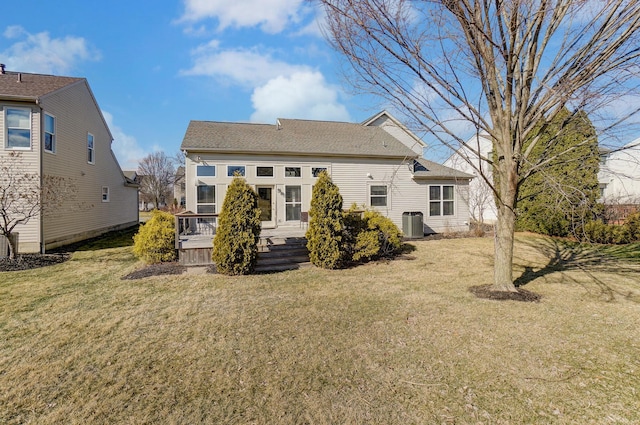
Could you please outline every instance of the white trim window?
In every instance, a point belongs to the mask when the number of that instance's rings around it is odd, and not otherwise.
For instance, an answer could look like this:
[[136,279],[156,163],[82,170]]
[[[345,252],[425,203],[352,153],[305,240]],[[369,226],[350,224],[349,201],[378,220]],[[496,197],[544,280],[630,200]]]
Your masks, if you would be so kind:
[[233,177],[237,174],[244,177],[246,174],[246,167],[243,165],[228,165],[227,168],[227,176],[229,177]]
[[44,149],[46,152],[55,153],[56,149],[56,120],[54,116],[45,112],[44,117]]
[[26,108],[11,108],[7,107],[5,110],[5,125],[6,129],[5,134],[5,149],[9,149],[26,150],[31,149],[31,110]]
[[323,172],[328,172],[328,171],[327,167],[312,167],[312,176],[317,178]]
[[369,185],[370,205],[372,207],[388,207],[388,186],[384,185]]
[[94,137],[91,133],[87,133],[87,160],[89,164],[94,164],[95,162],[95,154],[94,141]]
[[215,165],[197,165],[196,170],[196,176],[199,177],[215,177],[216,175],[216,169]]
[[109,187],[105,186],[103,186],[102,189],[102,202],[109,202],[110,200],[110,196]]
[[285,177],[293,177],[297,178],[301,177],[301,167],[285,167]]
[[429,188],[429,216],[455,216],[455,193],[453,185],[431,185]]
[[299,221],[301,216],[301,186],[285,186],[285,209],[286,221]]
[[256,177],[262,178],[269,177],[274,177],[274,167],[272,166],[257,166],[256,169]]
[[196,213],[199,214],[215,214],[216,210],[216,206],[215,185],[197,185],[196,202],[197,200]]

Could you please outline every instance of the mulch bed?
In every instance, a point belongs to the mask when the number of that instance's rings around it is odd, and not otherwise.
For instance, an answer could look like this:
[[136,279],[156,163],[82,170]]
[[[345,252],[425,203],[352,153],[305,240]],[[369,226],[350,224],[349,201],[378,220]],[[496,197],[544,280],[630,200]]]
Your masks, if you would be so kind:
[[8,258],[0,258],[0,272],[26,270],[49,266],[61,263],[66,261],[72,256],[68,253],[57,253],[55,254],[21,254],[16,259],[12,260]]
[[170,262],[168,263],[163,263],[150,265],[143,268],[135,271],[126,275],[121,278],[123,280],[131,280],[140,279],[153,276],[168,275],[180,275],[186,271],[186,267],[181,265],[176,262]]
[[479,298],[502,301],[503,300],[509,300],[525,302],[539,302],[542,297],[538,294],[521,288],[517,288],[517,292],[497,291],[493,290],[491,285],[470,286],[469,291]]

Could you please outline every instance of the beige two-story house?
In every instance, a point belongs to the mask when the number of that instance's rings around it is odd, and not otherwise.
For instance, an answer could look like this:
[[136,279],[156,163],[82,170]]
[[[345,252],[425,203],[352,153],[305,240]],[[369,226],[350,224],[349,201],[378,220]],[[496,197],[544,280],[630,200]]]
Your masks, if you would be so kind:
[[405,216],[417,217],[421,215],[424,233],[467,230],[469,225],[468,188],[472,176],[435,163],[422,158],[423,142],[388,113],[382,112],[362,123],[357,123],[280,119],[274,125],[199,121],[191,121],[185,135],[181,147],[186,154],[186,209],[195,213],[210,214],[219,212],[229,184],[236,173],[242,175],[257,192],[262,213],[262,228],[299,226],[310,206],[313,186],[320,172],[327,171],[340,190],[346,209],[355,204],[359,207],[375,209],[391,219],[401,228]]
[[86,79],[81,78],[11,72],[2,65],[0,69],[0,157],[9,158],[11,153],[19,151],[24,171],[38,175],[44,185],[47,180],[44,176],[56,177],[73,189],[73,193],[68,193],[62,205],[46,214],[41,214],[15,229],[19,234],[18,252],[43,252],[48,249],[96,236],[108,231],[134,226],[138,221],[138,205],[137,185],[125,177],[111,149],[113,138]]

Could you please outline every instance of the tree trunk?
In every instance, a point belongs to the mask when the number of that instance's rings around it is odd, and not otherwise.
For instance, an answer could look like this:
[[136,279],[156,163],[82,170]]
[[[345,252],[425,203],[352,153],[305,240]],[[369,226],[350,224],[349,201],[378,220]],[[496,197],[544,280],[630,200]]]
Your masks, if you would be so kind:
[[515,214],[513,210],[501,204],[498,209],[498,215],[495,238],[494,288],[493,289],[497,291],[506,291],[515,292],[516,289],[513,283],[513,276],[512,269],[515,226]]
[[5,236],[8,241],[9,247],[9,259],[11,260],[15,260],[16,256],[17,248],[15,243],[15,239],[13,234],[5,235]]

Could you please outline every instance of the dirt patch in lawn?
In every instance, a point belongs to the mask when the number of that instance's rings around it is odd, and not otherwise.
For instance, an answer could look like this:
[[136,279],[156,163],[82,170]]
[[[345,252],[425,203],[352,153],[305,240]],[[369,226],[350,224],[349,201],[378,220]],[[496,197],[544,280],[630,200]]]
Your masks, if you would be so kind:
[[505,300],[509,300],[525,302],[537,302],[541,299],[540,295],[524,289],[518,288],[516,292],[499,291],[493,290],[493,285],[470,286],[469,291],[479,298],[495,300],[501,301]]
[[141,269],[135,271],[126,275],[121,278],[123,280],[131,280],[140,279],[153,276],[168,275],[180,275],[186,271],[186,267],[181,265],[176,262],[171,262],[169,263],[164,263],[149,265]]
[[27,270],[37,268],[49,266],[65,262],[70,258],[70,253],[57,253],[55,254],[21,254],[14,259],[4,258],[0,258],[0,272],[15,271]]

